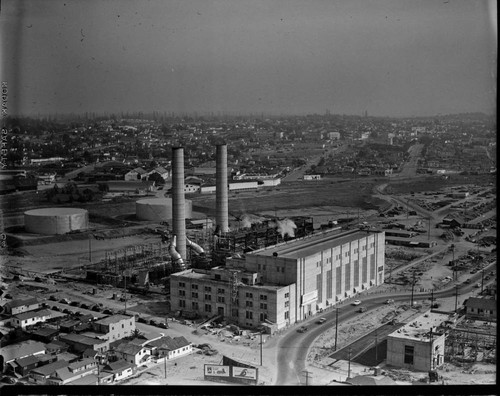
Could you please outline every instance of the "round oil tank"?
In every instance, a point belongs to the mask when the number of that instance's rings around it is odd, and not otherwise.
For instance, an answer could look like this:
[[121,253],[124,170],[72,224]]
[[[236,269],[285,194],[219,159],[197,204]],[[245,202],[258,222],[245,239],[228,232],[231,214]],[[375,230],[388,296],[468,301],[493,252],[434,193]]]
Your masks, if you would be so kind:
[[24,214],[25,230],[28,232],[48,235],[65,234],[74,231],[86,230],[88,228],[89,218],[87,210],[76,208],[45,208],[41,209],[38,209],[26,211]]
[[[158,221],[167,221],[172,219],[172,198],[152,198],[150,199],[143,199],[136,201],[136,216],[139,220]],[[188,200],[185,200],[185,218],[192,218],[192,201]]]

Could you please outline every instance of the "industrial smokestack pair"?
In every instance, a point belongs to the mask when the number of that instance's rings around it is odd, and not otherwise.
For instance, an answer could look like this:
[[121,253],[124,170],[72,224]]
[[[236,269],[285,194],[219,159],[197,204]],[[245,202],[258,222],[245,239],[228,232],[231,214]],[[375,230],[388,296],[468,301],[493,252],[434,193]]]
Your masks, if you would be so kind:
[[[182,147],[174,147],[172,154],[172,217],[174,241],[173,250],[177,252],[182,259],[186,260],[186,248],[187,244],[196,248],[195,244],[187,240],[185,222],[185,197],[184,188],[185,184],[184,171],[184,153]],[[224,234],[229,231],[228,220],[228,196],[227,173],[227,144],[221,144],[216,146],[216,224]],[[177,261],[179,257],[174,257]]]

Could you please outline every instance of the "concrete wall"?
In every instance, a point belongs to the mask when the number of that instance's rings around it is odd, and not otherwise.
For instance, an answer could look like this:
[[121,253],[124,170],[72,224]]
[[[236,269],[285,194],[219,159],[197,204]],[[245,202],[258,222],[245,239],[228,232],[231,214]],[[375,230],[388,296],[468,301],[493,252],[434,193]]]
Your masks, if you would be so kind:
[[[403,337],[399,337],[389,336],[387,344],[387,365],[421,371],[428,371],[435,368],[435,366],[439,366],[443,363],[444,357],[445,335],[435,336],[432,343],[432,356],[434,360],[432,368],[431,367],[431,348],[429,339],[425,340],[412,339]],[[409,364],[405,363],[405,346],[414,346],[414,359],[413,364]]]

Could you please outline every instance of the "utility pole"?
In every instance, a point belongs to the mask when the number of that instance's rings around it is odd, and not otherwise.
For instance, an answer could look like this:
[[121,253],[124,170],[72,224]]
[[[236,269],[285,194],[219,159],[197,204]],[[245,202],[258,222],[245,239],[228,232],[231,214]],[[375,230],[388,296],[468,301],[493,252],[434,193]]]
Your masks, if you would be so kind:
[[481,294],[483,294],[484,288],[484,263],[483,261],[482,270],[481,286]]
[[348,378],[347,376],[348,380],[350,378],[351,362],[351,352],[352,350],[350,346],[348,349]]
[[339,308],[336,308],[336,318],[335,335],[335,351],[337,351],[337,347],[338,331],[338,312]]
[[455,313],[459,312],[457,311],[458,305],[458,285],[456,285],[455,288],[456,292],[455,290]]
[[434,303],[434,299],[433,292],[434,294],[434,289],[432,289],[431,292],[431,310],[432,310]]
[[262,329],[260,332],[260,366],[262,366],[263,362],[263,357],[262,344],[263,346],[262,337]]
[[375,356],[376,364],[378,364],[378,339],[377,328],[375,331]]
[[412,284],[411,301],[411,308],[413,307],[414,291],[415,279],[415,275],[416,271],[414,269],[413,274]]
[[92,263],[92,256],[91,241],[91,236],[89,233],[89,263]]
[[308,386],[309,384],[309,375],[312,374],[312,373],[306,370],[302,371],[304,372],[306,378],[306,382],[305,385]]
[[428,240],[430,240],[430,236],[431,222],[431,217],[429,217],[428,220]]
[[167,367],[166,363],[167,359],[167,355],[165,355],[164,358],[164,371],[165,379],[167,379]]
[[433,333],[433,329],[431,325],[430,332],[430,370],[433,370],[433,350],[433,337],[432,339]]

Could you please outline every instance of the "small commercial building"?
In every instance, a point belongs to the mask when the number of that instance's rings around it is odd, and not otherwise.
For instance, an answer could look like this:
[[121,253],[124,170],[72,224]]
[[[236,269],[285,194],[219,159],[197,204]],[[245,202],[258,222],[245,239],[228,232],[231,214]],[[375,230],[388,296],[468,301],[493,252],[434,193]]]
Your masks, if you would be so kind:
[[36,298],[27,298],[23,299],[15,299],[9,302],[4,305],[4,312],[9,315],[15,315],[26,312],[36,310],[40,308],[40,304]]
[[35,325],[37,323],[44,322],[51,318],[52,314],[49,310],[42,310],[38,311],[33,311],[21,313],[12,317],[12,322],[11,322],[13,326],[19,328],[24,329],[28,326]]
[[438,313],[429,311],[418,317],[399,329],[388,335],[387,344],[387,357],[386,364],[390,366],[405,368],[410,370],[425,371],[433,370],[440,366],[444,363],[445,339],[445,334],[440,326],[445,322],[449,320],[449,314]]
[[125,315],[117,314],[96,321],[92,323],[93,330],[98,333],[106,334],[108,340],[112,341],[124,338],[132,335],[136,328],[135,320],[135,316],[129,316]]

